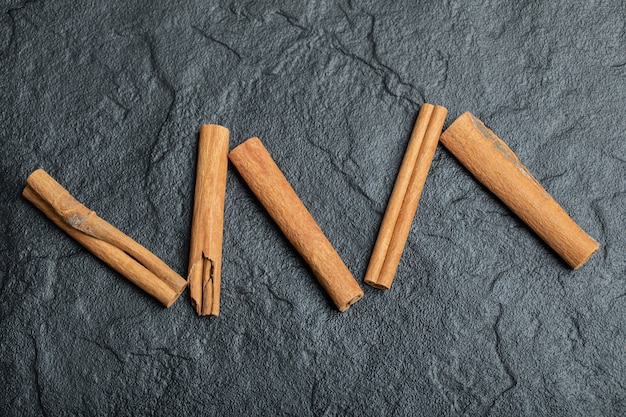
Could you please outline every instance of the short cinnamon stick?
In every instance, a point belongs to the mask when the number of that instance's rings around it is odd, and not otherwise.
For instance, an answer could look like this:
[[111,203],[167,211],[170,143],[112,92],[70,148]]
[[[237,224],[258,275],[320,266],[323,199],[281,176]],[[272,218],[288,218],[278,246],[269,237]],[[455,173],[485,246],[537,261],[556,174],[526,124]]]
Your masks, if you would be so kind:
[[599,244],[579,227],[563,209],[536,180],[508,146],[476,117],[467,111],[450,125],[441,137],[441,142],[475,177],[501,200],[574,269],[580,268],[598,250]]
[[42,169],[38,169],[28,177],[23,196],[29,200],[57,225],[95,255],[167,307],[171,305],[180,295],[186,286],[187,282],[156,256],[98,216],[71,196],[65,189]]
[[420,110],[392,192],[370,260],[364,281],[368,284],[380,289],[390,289],[409,234],[411,225],[417,209],[423,188],[436,148],[447,113],[447,108],[425,103]]
[[343,312],[363,296],[362,290],[313,218],[258,138],[253,137],[230,151],[229,157],[245,181],[287,238],[310,266],[317,279],[339,310]]
[[227,128],[217,125],[203,125],[200,130],[192,226],[188,278],[192,304],[198,315],[219,315],[222,247],[225,192],[228,160],[229,132]]

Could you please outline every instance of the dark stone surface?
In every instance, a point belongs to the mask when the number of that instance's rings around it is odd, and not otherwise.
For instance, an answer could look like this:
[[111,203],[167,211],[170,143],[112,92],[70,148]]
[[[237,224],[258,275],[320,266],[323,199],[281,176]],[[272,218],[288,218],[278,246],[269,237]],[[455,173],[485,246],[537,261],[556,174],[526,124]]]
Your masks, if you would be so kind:
[[[626,414],[626,239],[626,116],[626,3],[619,1],[556,1],[288,2],[120,1],[80,2],[6,1],[0,11],[1,264],[0,271],[0,410],[2,415],[356,415],[523,415],[622,416]],[[42,166],[81,201],[161,257],[179,273],[186,274],[194,183],[197,133],[202,123],[220,123],[230,128],[232,147],[251,136],[259,136],[360,283],[417,112],[424,101],[447,106],[448,123],[469,109],[501,136],[569,214],[603,246],[581,270],[573,271],[465,171],[447,151],[439,147],[392,291],[382,292],[364,285],[365,298],[342,315],[333,308],[306,266],[282,236],[232,168],[229,173],[226,202],[221,317],[197,318],[185,293],[171,309],[165,309],[72,241],[19,195],[30,172]]]

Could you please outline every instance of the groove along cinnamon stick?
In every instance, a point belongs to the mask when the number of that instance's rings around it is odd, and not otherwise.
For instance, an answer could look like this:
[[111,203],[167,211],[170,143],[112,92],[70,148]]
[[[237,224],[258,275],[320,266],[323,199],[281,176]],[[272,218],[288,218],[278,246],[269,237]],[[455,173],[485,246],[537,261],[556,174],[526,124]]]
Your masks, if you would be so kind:
[[220,299],[220,290],[224,205],[228,160],[229,132],[227,128],[217,125],[202,125],[199,137],[197,167],[189,262],[188,279],[192,304],[198,315],[219,315]]
[[507,145],[471,113],[466,112],[450,125],[441,137],[441,142],[473,175],[477,180],[483,184],[501,200],[574,269],[580,268],[597,250],[600,245],[582,230],[531,174]]
[[390,289],[409,234],[411,225],[416,212],[425,182],[447,114],[447,108],[425,103],[420,110],[386,209],[377,239],[370,260],[364,280],[367,284],[380,289]]
[[171,306],[180,295],[188,283],[161,260],[122,232],[99,217],[69,194],[65,189],[42,169],[38,169],[27,178],[27,185],[23,191],[23,196],[30,201],[58,226],[96,256],[167,307]]
[[229,157],[247,184],[287,238],[311,268],[317,279],[339,310],[343,312],[363,296],[363,292],[352,275],[295,192],[266,149],[258,138],[253,137],[230,151]]

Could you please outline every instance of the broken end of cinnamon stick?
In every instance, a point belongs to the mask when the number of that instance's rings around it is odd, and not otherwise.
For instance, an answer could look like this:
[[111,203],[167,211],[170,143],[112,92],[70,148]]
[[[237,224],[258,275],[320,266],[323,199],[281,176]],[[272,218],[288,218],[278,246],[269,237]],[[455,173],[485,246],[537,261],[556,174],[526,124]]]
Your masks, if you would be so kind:
[[203,252],[201,260],[194,263],[190,269],[189,277],[188,277],[190,289],[193,288],[190,292],[192,306],[199,316],[205,316],[210,315],[215,316],[219,316],[220,302],[220,278],[215,269],[215,262],[208,258]]
[[[26,181],[28,185],[29,184],[34,180],[36,181],[37,177],[39,177],[45,175],[47,176],[48,175],[44,169],[40,168],[39,168],[35,170],[27,177]],[[24,193],[21,194],[24,196]]]
[[186,287],[184,287],[179,291],[174,291],[173,295],[170,298],[170,299],[162,303],[167,308],[171,307],[180,297],[182,294],[182,293]]
[[369,285],[375,288],[383,290],[389,290],[391,287],[391,283],[381,282],[379,282],[375,280],[369,279],[365,279],[364,282]]
[[363,298],[364,294],[361,290],[360,293],[355,294],[353,297],[346,302],[342,304],[337,306],[340,312],[344,312],[352,305],[358,301],[362,298]]
[[600,244],[593,238],[589,237],[589,241],[587,242],[586,247],[587,254],[578,257],[576,261],[568,262],[571,268],[575,270],[581,267],[596,253],[600,246]]
[[207,135],[211,136],[215,135],[221,138],[225,136],[227,141],[230,133],[228,128],[221,125],[215,124],[203,124],[200,129],[200,137]]

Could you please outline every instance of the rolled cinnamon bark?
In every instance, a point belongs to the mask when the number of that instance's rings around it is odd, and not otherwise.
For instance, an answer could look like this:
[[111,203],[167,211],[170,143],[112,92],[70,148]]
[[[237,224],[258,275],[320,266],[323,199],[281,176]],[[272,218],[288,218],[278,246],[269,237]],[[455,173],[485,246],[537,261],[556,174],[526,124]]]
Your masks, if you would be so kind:
[[250,188],[287,238],[311,268],[315,276],[339,310],[343,312],[363,296],[362,290],[313,218],[258,138],[253,137],[235,148],[229,153],[229,158]]
[[198,315],[219,315],[223,225],[224,213],[224,205],[228,159],[229,129],[218,125],[202,125],[199,136],[197,167],[189,262],[188,279],[192,303]]
[[443,126],[448,111],[445,107],[425,103],[420,110],[391,195],[370,260],[364,281],[368,284],[380,289],[390,289],[409,234],[411,225],[417,209],[421,195]]
[[23,196],[29,200],[57,225],[95,255],[167,307],[174,303],[187,285],[186,281],[156,256],[98,216],[75,199],[57,182],[42,169],[38,169],[28,177]]
[[599,244],[579,227],[564,210],[539,183],[519,160],[512,150],[477,118],[467,111],[453,122],[441,136],[441,142],[475,177],[501,200],[551,247],[574,269],[580,268],[598,250]]

